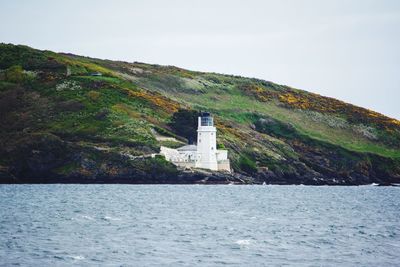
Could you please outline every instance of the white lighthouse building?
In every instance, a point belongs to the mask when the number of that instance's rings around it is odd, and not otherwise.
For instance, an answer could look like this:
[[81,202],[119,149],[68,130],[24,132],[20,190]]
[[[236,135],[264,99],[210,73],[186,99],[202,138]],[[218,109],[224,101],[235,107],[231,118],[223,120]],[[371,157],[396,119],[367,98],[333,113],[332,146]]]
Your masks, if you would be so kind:
[[217,130],[214,126],[213,118],[209,112],[202,112],[198,118],[197,141],[197,145],[188,145],[175,149],[165,147],[161,147],[161,151],[160,154],[164,155],[166,159],[178,166],[189,168],[200,168],[218,171],[230,171],[230,162],[228,158],[228,150],[217,150],[216,139]]
[[197,158],[195,166],[197,168],[203,168],[213,170],[218,170],[216,140],[216,129],[213,123],[213,117],[208,113],[201,113],[201,115],[198,119],[197,142]]

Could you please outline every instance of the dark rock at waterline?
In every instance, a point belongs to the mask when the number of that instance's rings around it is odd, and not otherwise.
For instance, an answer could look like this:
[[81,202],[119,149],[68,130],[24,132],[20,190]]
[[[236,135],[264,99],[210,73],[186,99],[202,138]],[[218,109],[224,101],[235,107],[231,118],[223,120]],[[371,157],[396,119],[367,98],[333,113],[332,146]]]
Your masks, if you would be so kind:
[[321,161],[318,168],[309,168],[305,163],[293,161],[287,163],[293,168],[289,174],[278,170],[273,171],[266,168],[261,168],[251,175],[244,173],[232,173],[203,170],[186,170],[178,169],[172,164],[161,157],[140,156],[135,157],[116,151],[66,141],[57,136],[50,134],[29,134],[19,139],[17,143],[5,143],[1,150],[1,157],[7,162],[0,165],[0,183],[114,183],[137,184],[271,184],[339,185],[356,185],[376,183],[382,185],[390,185],[399,181],[399,177],[387,175],[387,173],[379,173],[379,170],[363,172],[353,170],[346,173],[336,173]]

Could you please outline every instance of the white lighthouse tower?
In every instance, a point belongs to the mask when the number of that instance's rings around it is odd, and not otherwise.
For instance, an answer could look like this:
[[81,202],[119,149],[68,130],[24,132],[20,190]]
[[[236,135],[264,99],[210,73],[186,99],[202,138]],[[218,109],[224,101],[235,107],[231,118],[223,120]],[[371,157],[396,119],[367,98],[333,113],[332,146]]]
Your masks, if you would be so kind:
[[202,112],[198,119],[197,142],[197,146],[193,145],[186,145],[176,149],[161,146],[160,150],[160,154],[165,156],[165,159],[172,162],[176,165],[185,168],[198,168],[207,169],[215,171],[222,171],[231,172],[230,163],[228,156],[228,151],[223,149],[217,149],[216,142],[216,127],[214,127],[213,118],[208,112]]
[[213,118],[208,112],[202,112],[198,119],[197,142],[197,156],[195,166],[197,168],[203,168],[213,170],[218,170],[217,154],[216,139],[216,128],[214,127]]

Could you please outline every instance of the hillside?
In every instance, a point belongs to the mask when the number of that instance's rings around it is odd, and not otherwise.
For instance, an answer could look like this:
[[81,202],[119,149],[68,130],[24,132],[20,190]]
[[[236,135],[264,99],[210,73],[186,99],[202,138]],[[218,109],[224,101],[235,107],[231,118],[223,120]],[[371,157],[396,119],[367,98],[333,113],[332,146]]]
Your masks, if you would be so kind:
[[[400,122],[381,114],[334,99],[263,80],[243,77],[191,71],[175,67],[95,59],[86,57],[37,50],[24,46],[0,43],[0,182],[155,183],[229,182],[295,184],[357,184],[376,183],[387,184],[400,182]],[[213,112],[218,130],[218,145],[228,148],[235,175],[201,172],[180,171],[161,157],[152,158],[147,155],[158,152],[161,145],[176,147],[189,141],[191,129],[184,128],[180,122],[192,120],[201,109]],[[173,137],[178,141],[160,140],[157,135]]]

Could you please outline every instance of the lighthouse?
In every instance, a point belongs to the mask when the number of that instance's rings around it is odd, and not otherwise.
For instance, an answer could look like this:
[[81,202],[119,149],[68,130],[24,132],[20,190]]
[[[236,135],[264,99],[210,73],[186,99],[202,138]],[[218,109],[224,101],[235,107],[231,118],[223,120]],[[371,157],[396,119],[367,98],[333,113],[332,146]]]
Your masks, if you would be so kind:
[[216,128],[214,127],[213,118],[210,113],[206,112],[202,112],[198,118],[197,141],[197,152],[196,165],[195,163],[196,168],[201,168],[213,170],[218,170],[217,154],[216,139]]
[[223,149],[217,149],[216,142],[216,135],[217,131],[214,125],[213,118],[209,112],[201,112],[198,118],[197,141],[197,145],[186,145],[176,149],[162,146],[160,148],[160,154],[164,156],[166,160],[167,160],[178,166],[186,169],[189,168],[199,168],[217,171],[231,172],[230,163],[228,156],[228,151]]

